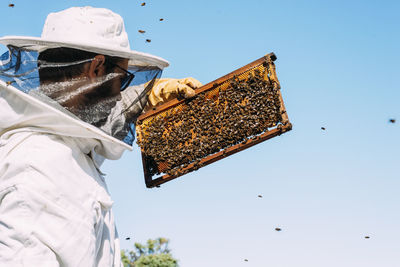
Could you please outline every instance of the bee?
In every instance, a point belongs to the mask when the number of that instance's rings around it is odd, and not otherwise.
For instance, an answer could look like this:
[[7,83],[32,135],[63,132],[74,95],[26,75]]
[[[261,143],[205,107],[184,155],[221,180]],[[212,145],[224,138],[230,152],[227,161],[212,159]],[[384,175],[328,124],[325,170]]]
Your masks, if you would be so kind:
[[146,39],[146,42],[150,43],[151,41],[151,39]]
[[274,231],[278,231],[278,232],[282,230],[282,229],[278,227],[274,229],[276,230]]
[[144,2],[140,4],[142,5],[140,6],[145,6],[147,4]]
[[396,119],[392,118],[390,119],[389,120],[390,123],[395,123],[396,121]]
[[16,6],[12,3],[11,3],[7,6],[12,7]]
[[163,21],[165,19],[161,18],[160,17],[159,21]]
[[321,127],[321,130],[326,130],[326,128],[325,127]]
[[142,34],[146,32],[143,30],[138,30],[138,32]]
[[259,199],[260,198],[264,197],[262,195],[258,195]]
[[12,84],[12,81],[8,81],[6,82],[7,86]]
[[130,237],[126,237],[125,240],[130,240]]
[[363,238],[368,239],[370,238],[370,236],[366,236]]

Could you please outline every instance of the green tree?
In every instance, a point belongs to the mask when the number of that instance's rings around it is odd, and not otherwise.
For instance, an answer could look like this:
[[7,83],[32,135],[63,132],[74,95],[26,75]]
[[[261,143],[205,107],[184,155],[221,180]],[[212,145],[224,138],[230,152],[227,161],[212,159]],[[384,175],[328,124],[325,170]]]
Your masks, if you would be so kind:
[[133,251],[123,250],[122,249],[121,254],[122,260],[124,267],[178,267],[177,260],[173,258],[170,251],[168,247],[169,240],[165,238],[158,238],[154,240],[150,238],[145,245],[138,243],[134,244],[135,248]]

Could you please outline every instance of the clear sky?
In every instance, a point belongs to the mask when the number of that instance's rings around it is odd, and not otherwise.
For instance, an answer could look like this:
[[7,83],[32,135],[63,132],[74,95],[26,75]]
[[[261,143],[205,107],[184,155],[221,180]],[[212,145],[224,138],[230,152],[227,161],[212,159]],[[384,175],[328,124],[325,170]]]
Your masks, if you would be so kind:
[[[39,36],[46,16],[49,12],[58,11],[68,7],[89,5],[109,8],[124,17],[132,49],[153,54],[167,59],[172,65],[164,71],[163,76],[180,78],[193,76],[205,84],[273,51],[277,56],[276,65],[288,114],[293,126],[292,131],[213,164],[154,189],[147,189],[144,183],[140,152],[136,146],[133,152],[125,153],[119,161],[107,161],[103,167],[114,202],[114,209],[123,249],[132,249],[134,241],[141,242],[161,236],[169,238],[172,251],[182,267],[236,267],[243,266],[262,267],[266,266],[283,267],[355,267],[396,267],[400,266],[400,105],[400,64],[400,1],[328,1],[204,0],[200,1],[150,0],[142,7],[139,0],[87,1],[70,0],[44,1],[18,0],[3,0],[0,8],[3,21],[0,25],[0,35],[18,35]],[[391,118],[398,118],[394,124],[387,122]],[[138,33],[139,28],[147,32],[143,35]],[[9,3],[15,3],[15,8],[7,7]],[[283,228],[281,232],[275,232],[275,227]]]

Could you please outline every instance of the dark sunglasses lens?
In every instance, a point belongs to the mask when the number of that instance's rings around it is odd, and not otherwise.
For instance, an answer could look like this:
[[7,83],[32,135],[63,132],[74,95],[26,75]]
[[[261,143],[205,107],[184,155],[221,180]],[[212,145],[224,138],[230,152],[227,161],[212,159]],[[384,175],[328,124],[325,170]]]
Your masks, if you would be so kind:
[[129,85],[133,79],[135,75],[130,73],[126,75],[121,81],[121,91],[126,89]]

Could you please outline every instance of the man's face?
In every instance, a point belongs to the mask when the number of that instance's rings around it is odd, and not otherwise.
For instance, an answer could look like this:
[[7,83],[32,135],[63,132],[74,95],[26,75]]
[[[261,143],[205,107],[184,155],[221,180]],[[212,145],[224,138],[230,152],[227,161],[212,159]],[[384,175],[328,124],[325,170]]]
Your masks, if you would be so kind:
[[[74,88],[79,91],[81,87],[86,89],[81,91],[81,93],[63,105],[65,107],[73,113],[85,121],[96,125],[102,123],[107,117],[110,114],[111,110],[121,98],[121,87],[123,79],[126,77],[126,73],[122,69],[128,69],[128,59],[121,60],[113,64],[118,66],[105,67],[106,62],[101,60],[98,62],[90,63],[85,67],[85,71],[78,80],[82,80],[82,83],[79,84],[79,88]],[[96,66],[89,65],[99,63],[99,62],[103,63]]]
[[[123,71],[128,68],[128,59],[119,60],[118,62],[109,63],[105,62],[104,56],[99,55],[91,61],[85,64],[80,75],[74,77],[74,78],[56,82],[52,82],[52,81],[41,84],[42,90],[45,94],[58,102],[63,106],[67,108],[71,108],[89,105],[110,98],[120,96],[121,87],[121,83],[126,76],[126,72]],[[101,58],[97,61],[97,57]]]

